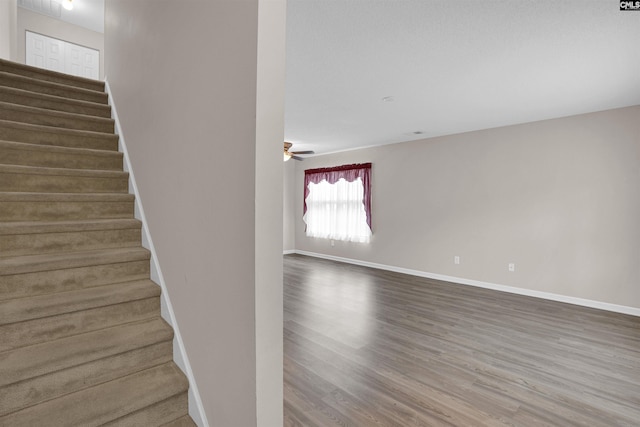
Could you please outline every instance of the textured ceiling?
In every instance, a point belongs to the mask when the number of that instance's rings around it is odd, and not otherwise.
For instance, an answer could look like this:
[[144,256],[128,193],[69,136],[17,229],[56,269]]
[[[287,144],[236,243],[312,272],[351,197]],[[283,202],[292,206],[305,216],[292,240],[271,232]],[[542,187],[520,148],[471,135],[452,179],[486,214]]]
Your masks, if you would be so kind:
[[[287,66],[285,139],[294,143],[294,150],[310,149],[324,153],[375,145],[386,144],[640,104],[640,11],[620,11],[618,0],[482,0],[288,0],[287,33]],[[390,103],[382,100],[386,97],[394,97]]]

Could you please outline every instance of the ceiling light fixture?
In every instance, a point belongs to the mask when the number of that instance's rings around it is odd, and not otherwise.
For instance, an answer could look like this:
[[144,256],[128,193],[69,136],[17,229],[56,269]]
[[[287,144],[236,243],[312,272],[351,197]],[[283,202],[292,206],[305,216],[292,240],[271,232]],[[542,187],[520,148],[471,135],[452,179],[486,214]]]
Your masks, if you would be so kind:
[[63,0],[61,4],[62,4],[63,8],[70,11],[71,10],[72,10],[74,6],[73,5],[72,0]]
[[284,161],[289,161],[287,160],[291,159],[292,155],[290,153],[286,152],[284,154]]

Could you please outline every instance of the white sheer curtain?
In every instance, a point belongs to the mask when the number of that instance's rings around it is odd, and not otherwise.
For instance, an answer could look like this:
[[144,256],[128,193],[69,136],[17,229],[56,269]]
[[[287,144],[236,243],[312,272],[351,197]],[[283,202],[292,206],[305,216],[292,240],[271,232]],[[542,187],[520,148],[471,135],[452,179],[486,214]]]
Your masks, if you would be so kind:
[[372,232],[367,223],[367,217],[363,203],[364,189],[362,179],[358,178],[351,183],[342,178],[332,185],[325,180],[316,184],[312,182],[308,184],[309,194],[306,200],[307,210],[303,218],[307,225],[306,236],[365,243],[369,243]]

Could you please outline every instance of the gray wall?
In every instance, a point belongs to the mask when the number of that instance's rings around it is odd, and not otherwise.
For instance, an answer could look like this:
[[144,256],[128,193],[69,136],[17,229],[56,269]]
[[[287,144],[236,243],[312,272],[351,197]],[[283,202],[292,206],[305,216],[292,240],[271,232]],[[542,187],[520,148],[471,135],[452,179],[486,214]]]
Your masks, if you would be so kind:
[[[105,38],[106,76],[113,93],[151,233],[180,330],[210,424],[214,426],[239,427],[282,425],[282,254],[282,125],[284,85],[284,2],[266,2],[275,8],[265,12],[258,0],[190,2],[189,6],[172,0],[107,0]],[[274,56],[265,60],[265,50]]]
[[26,31],[30,31],[76,44],[100,51],[100,79],[104,79],[104,35],[100,33],[75,25],[59,20],[19,7],[17,14],[18,33],[17,38],[18,51],[17,56],[17,62],[26,63]]
[[[295,199],[296,249],[404,268],[633,307],[640,306],[640,106],[627,108],[366,149],[315,157],[297,165]],[[356,162],[373,162],[372,183],[373,237],[370,245],[338,242],[333,249],[327,240],[306,238],[302,219],[303,169]],[[507,263],[516,263],[516,272],[508,272]],[[454,255],[462,257],[460,266],[453,263]]]

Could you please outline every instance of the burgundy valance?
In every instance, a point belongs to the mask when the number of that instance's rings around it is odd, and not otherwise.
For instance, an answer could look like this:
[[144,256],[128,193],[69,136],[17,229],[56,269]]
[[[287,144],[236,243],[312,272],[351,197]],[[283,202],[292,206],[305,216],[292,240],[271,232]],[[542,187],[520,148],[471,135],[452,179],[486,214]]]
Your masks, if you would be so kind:
[[371,223],[371,192],[370,188],[371,170],[371,163],[364,163],[358,164],[345,165],[328,168],[318,168],[305,170],[304,198],[304,204],[303,215],[306,214],[307,208],[306,200],[310,192],[308,185],[311,183],[317,184],[324,180],[331,184],[335,184],[339,179],[344,179],[349,183],[361,178],[363,184],[364,190],[363,202],[367,218],[367,224],[372,231]]

